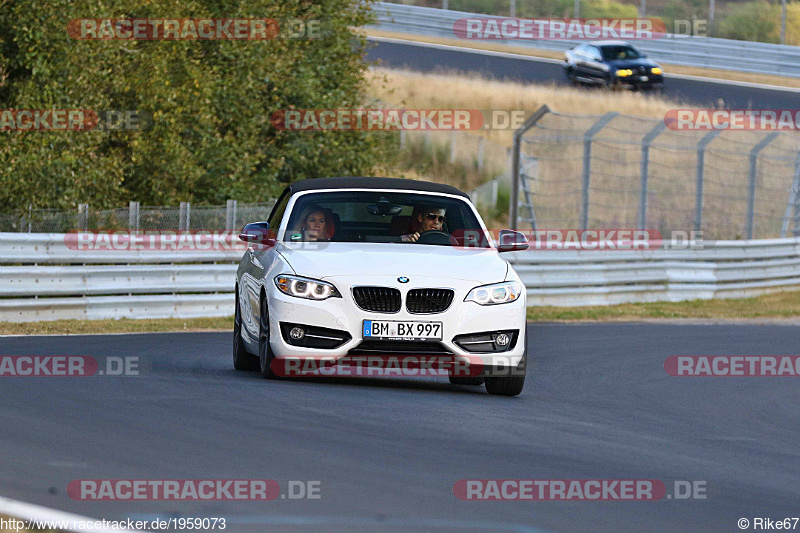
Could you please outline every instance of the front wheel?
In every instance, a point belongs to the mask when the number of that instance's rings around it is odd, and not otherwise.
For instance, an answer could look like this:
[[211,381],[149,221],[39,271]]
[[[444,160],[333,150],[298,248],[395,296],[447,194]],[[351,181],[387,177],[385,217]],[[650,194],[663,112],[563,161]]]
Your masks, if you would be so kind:
[[233,338],[233,365],[236,370],[243,371],[251,371],[258,367],[256,358],[246,351],[244,344],[241,337],[242,329],[242,319],[238,294],[238,290],[236,294]]
[[516,396],[520,394],[524,387],[526,370],[527,356],[527,347],[518,366],[513,369],[508,369],[508,375],[500,376],[487,376],[485,379],[486,389],[489,394],[507,396]]
[[259,362],[260,374],[267,379],[276,379],[277,377],[272,368],[272,363],[274,359],[274,355],[271,349],[269,340],[270,336],[270,331],[268,310],[266,297],[262,297],[260,305],[259,330]]

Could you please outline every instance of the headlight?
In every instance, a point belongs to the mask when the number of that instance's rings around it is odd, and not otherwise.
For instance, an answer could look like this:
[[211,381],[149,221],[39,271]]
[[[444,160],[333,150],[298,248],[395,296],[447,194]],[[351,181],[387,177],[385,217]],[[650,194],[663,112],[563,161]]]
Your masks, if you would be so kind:
[[655,67],[651,69],[651,73],[655,75],[658,75],[662,74],[662,69],[658,67]]
[[616,76],[619,77],[624,77],[631,76],[633,73],[631,69],[622,69],[616,71]]
[[521,296],[521,287],[519,283],[512,281],[476,287],[470,291],[464,301],[467,302],[471,301],[483,305],[493,305],[507,303],[515,301]]
[[296,297],[314,300],[324,300],[331,297],[342,297],[337,289],[331,284],[323,281],[289,275],[280,275],[275,277],[275,283],[279,290],[285,294]]

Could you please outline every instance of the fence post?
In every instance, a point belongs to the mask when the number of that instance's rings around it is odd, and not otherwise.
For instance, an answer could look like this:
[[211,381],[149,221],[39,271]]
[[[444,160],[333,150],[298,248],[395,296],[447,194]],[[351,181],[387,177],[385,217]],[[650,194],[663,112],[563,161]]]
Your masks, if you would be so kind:
[[478,146],[477,161],[478,169],[482,171],[484,167],[485,147],[485,138],[482,136],[478,136]]
[[639,229],[645,229],[647,222],[648,183],[649,157],[650,146],[652,142],[666,127],[666,123],[662,121],[658,123],[655,127],[648,132],[643,139],[641,150],[640,183]]
[[236,228],[237,208],[237,201],[228,199],[226,203],[226,231],[231,231]]
[[497,205],[498,195],[498,179],[496,178],[491,181],[491,203],[492,209],[495,209]]
[[399,145],[401,149],[405,147],[406,143],[406,132],[405,128],[400,130],[399,141]]
[[453,131],[451,131],[450,154],[450,162],[451,164],[456,162],[456,151],[457,137],[457,133],[454,129]]
[[748,191],[748,197],[747,218],[745,228],[746,239],[752,239],[754,231],[754,216],[757,173],[757,159],[759,154],[780,132],[776,131],[768,134],[756,145],[752,148],[749,155],[750,161]]
[[190,226],[190,202],[180,202],[179,221],[179,230],[188,230]]
[[780,236],[782,238],[786,237],[790,220],[792,217],[792,210],[794,210],[794,219],[793,236],[800,236],[800,153],[799,151],[795,161],[795,169],[794,178],[789,192],[787,205],[784,216]]
[[550,112],[548,105],[544,105],[530,116],[520,128],[514,132],[513,141],[513,148],[511,166],[511,188],[509,212],[509,224],[510,228],[516,230],[518,225],[518,211],[520,180],[520,164],[521,144],[523,135],[530,129],[546,114]]
[[704,198],[704,161],[705,151],[708,145],[720,134],[721,130],[714,130],[704,136],[697,145],[696,191],[695,220],[695,230],[699,232],[702,228],[703,196]]
[[29,204],[28,215],[28,231],[27,231],[29,234],[32,233],[32,204]]
[[78,229],[82,231],[88,231],[88,204],[78,204]]
[[516,0],[510,0],[510,17],[514,18],[516,15]]
[[589,216],[589,194],[591,163],[591,150],[593,137],[614,118],[619,114],[616,112],[609,112],[601,117],[584,135],[583,171],[582,176],[582,201],[581,208],[580,229],[587,229]]
[[139,202],[135,201],[129,201],[129,230],[134,231],[138,231],[139,227]]

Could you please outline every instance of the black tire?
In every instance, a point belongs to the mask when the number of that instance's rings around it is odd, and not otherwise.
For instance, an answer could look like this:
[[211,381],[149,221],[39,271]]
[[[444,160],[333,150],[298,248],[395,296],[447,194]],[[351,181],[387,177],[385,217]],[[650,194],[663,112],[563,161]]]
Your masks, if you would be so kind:
[[479,376],[471,377],[473,376],[468,377],[454,376],[450,375],[449,378],[450,383],[454,385],[460,385],[479,386],[484,384],[484,378]]
[[236,294],[233,341],[233,365],[236,370],[243,371],[251,371],[258,368],[258,359],[246,351],[244,343],[241,338],[242,320],[238,294],[238,288]]
[[272,363],[274,359],[274,355],[270,347],[269,338],[270,331],[268,310],[266,297],[262,296],[260,303],[259,334],[259,368],[261,376],[267,379],[278,379],[272,368]]
[[577,86],[578,84],[575,73],[574,69],[571,67],[566,67],[565,71],[567,82],[574,86]]
[[486,389],[489,394],[507,396],[516,396],[520,394],[524,388],[527,358],[527,348],[526,348],[522,359],[516,368],[512,370],[508,369],[508,375],[498,376],[493,377],[487,376],[485,379]]

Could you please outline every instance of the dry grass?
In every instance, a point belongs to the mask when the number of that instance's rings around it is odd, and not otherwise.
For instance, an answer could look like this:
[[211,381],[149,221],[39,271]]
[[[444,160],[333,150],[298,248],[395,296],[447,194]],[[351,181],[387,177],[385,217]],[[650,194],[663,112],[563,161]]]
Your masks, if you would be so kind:
[[[441,44],[475,49],[495,51],[529,56],[563,60],[564,56],[563,52],[505,45],[481,41],[469,41],[455,38],[451,39],[398,33],[372,29],[365,30],[361,29],[363,33],[369,36],[403,39],[435,44]],[[772,85],[795,88],[800,88],[800,79],[791,77],[740,72],[700,67],[693,67],[664,63],[668,77],[670,73],[677,74]]]
[[[598,115],[613,111],[641,117],[662,119],[667,111],[679,106],[678,102],[636,92],[620,91],[605,91],[547,85],[532,85],[520,83],[489,80],[476,75],[419,73],[407,71],[373,68],[368,75],[368,95],[396,106],[427,109],[525,110],[527,116],[546,104],[555,112],[577,114]],[[489,140],[507,146],[512,146],[513,130],[482,130],[478,132]]]

